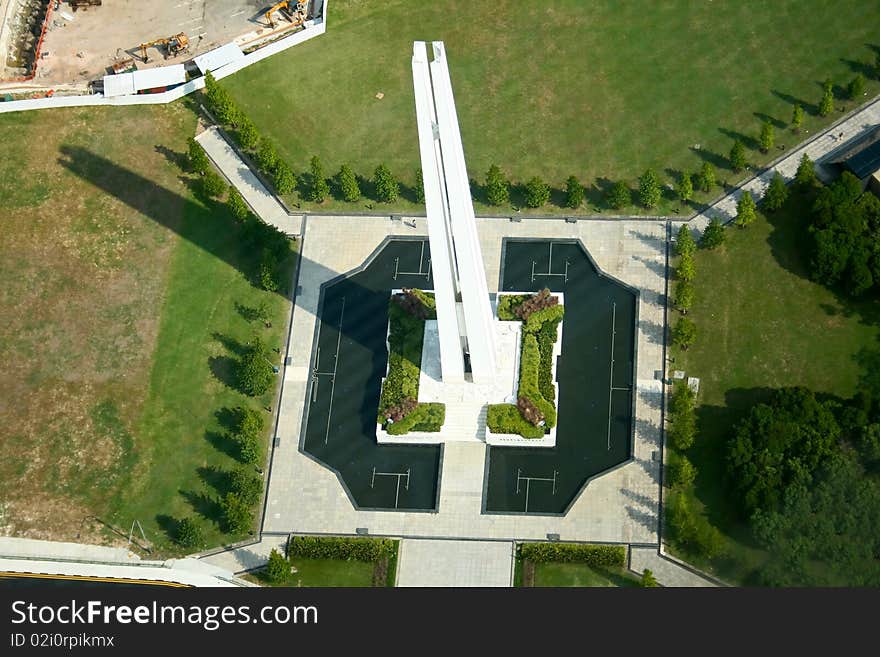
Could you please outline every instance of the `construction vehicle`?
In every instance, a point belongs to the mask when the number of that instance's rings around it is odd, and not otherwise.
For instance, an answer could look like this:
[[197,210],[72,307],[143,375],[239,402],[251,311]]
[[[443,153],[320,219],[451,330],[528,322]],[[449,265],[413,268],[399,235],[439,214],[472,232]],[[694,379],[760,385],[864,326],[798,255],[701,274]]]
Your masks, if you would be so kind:
[[273,17],[277,13],[282,13],[282,10],[286,10],[290,16],[290,20],[293,26],[298,26],[305,22],[306,18],[306,2],[290,0],[282,0],[268,9],[264,14],[270,27],[277,27]]
[[144,63],[148,63],[147,48],[154,46],[165,46],[165,59],[179,55],[188,51],[189,45],[188,36],[182,32],[178,34],[167,38],[159,39],[146,43],[140,44],[141,57]]
[[102,0],[67,0],[74,12],[79,8],[87,9],[91,6],[102,6]]

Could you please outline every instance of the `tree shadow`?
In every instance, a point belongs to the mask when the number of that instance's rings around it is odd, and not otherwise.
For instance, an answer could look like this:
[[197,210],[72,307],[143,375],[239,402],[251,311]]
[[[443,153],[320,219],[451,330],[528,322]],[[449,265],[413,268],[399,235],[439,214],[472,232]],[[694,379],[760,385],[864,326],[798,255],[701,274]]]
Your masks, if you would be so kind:
[[851,71],[855,74],[862,74],[867,79],[871,79],[875,77],[874,67],[869,63],[843,58],[839,60],[848,66]]
[[616,182],[606,177],[597,177],[592,184],[585,186],[585,202],[593,207],[594,211],[601,212],[606,209],[611,209],[608,203],[607,197]]
[[777,97],[793,106],[800,105],[806,114],[812,116],[818,116],[818,105],[804,100],[786,93],[774,89],[770,92]]
[[241,357],[247,352],[247,346],[243,343],[232,337],[224,335],[218,332],[213,332],[211,336],[214,340],[220,343],[227,351],[236,356]]
[[666,244],[666,240],[665,235],[659,236],[634,230],[628,231],[628,236],[637,238],[638,240],[658,253],[665,254]]
[[743,144],[745,148],[752,150],[759,150],[759,144],[757,139],[753,137],[737,131],[724,128],[719,128],[719,132],[720,132],[734,141],[738,140]]
[[754,112],[753,115],[757,118],[763,123],[769,123],[776,129],[782,130],[782,129],[786,128],[788,124],[784,121],[771,116],[765,113],[761,112]]
[[190,505],[196,513],[213,522],[219,523],[223,515],[221,506],[218,500],[210,496],[203,492],[188,491],[180,490],[179,493]]
[[662,262],[658,262],[654,259],[638,255],[634,255],[633,259],[644,264],[648,269],[658,276],[665,278],[666,274],[666,265]]
[[[260,316],[259,310],[255,307],[246,306],[237,301],[233,304],[237,312],[243,319],[249,323],[257,320]],[[213,337],[219,340],[224,337],[215,333]]]
[[723,155],[701,148],[694,148],[692,145],[689,149],[705,162],[709,163],[718,170],[725,169],[729,169],[729,160]]
[[240,447],[238,443],[230,434],[213,431],[205,431],[205,438],[212,446],[220,452],[234,459],[240,458]]
[[188,157],[186,153],[179,153],[161,144],[155,146],[154,150],[162,155],[173,165],[183,170],[186,170],[188,166]]
[[201,481],[207,486],[215,490],[221,498],[231,491],[231,478],[230,473],[214,466],[205,466],[197,468],[197,473]]
[[169,540],[174,541],[176,538],[180,521],[174,517],[163,514],[157,514],[155,517],[156,522],[160,530],[165,533]]
[[639,329],[647,338],[650,343],[657,344],[663,344],[665,335],[665,327],[658,323],[649,320],[639,319]]
[[234,408],[224,407],[215,412],[215,417],[221,427],[231,432],[236,430],[240,424],[242,419],[242,414],[239,408]]
[[213,356],[208,359],[209,368],[214,377],[226,386],[234,390],[239,390],[236,372],[238,364],[238,360],[228,356]]
[[417,189],[415,185],[408,185],[402,182],[399,183],[400,197],[406,201],[415,204],[419,204],[420,202],[417,196]]
[[625,508],[629,517],[644,527],[652,531],[656,531],[658,524],[657,517],[656,515],[637,508],[627,504]]

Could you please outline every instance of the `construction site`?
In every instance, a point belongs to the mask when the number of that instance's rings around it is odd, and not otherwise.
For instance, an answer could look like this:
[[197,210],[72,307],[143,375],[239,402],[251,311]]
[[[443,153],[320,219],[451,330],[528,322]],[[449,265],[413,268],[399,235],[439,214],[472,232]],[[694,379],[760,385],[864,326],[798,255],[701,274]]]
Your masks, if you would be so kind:
[[176,64],[190,64],[193,58],[232,42],[245,53],[305,27],[306,22],[323,10],[323,0],[268,2],[261,0],[112,0],[0,0],[0,50],[3,54],[0,70],[0,93],[18,95],[22,93],[80,93],[93,90],[103,76]]

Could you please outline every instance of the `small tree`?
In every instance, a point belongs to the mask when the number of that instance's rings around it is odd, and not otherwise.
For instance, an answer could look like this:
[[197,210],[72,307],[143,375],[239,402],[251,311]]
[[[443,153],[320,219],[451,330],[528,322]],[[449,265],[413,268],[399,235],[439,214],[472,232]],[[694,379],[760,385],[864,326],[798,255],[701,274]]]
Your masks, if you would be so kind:
[[261,453],[259,441],[256,437],[249,435],[242,435],[237,437],[239,453],[239,460],[246,464],[254,464],[258,463],[261,457]]
[[774,127],[770,121],[763,121],[761,129],[759,139],[760,148],[763,153],[766,153],[773,148],[775,141],[775,134]]
[[834,108],[834,101],[832,83],[829,79],[823,85],[823,95],[819,105],[819,115],[823,117],[830,115]]
[[277,151],[273,143],[267,138],[261,138],[256,155],[257,162],[262,170],[269,174],[273,173],[279,159]]
[[416,202],[420,204],[425,204],[425,198],[423,172],[421,167],[416,169],[415,180],[416,180],[415,187]]
[[687,317],[681,317],[673,329],[672,334],[673,343],[683,350],[687,350],[696,340],[697,331],[695,323]]
[[712,218],[704,231],[700,243],[701,247],[707,249],[714,249],[722,245],[725,239],[725,235],[724,226],[718,218]]
[[340,187],[344,200],[348,202],[357,202],[360,198],[361,194],[357,179],[351,167],[347,164],[342,164],[339,174],[339,181]]
[[708,162],[704,162],[699,173],[699,185],[703,192],[710,192],[712,188],[716,185],[716,174],[714,166]]
[[639,179],[639,195],[640,203],[646,208],[654,208],[660,203],[662,192],[659,179],[656,174],[652,169],[647,169]]
[[204,538],[202,530],[199,524],[191,517],[180,519],[177,524],[174,539],[177,544],[187,549],[196,549],[201,548],[204,544]]
[[676,269],[676,275],[678,280],[682,281],[691,282],[695,279],[696,271],[694,260],[692,254],[687,254],[682,256]]
[[735,221],[736,225],[742,228],[754,222],[756,218],[756,205],[754,200],[749,191],[744,190],[737,204],[737,215]]
[[875,59],[873,68],[874,76],[875,78],[880,79],[880,49],[875,51]]
[[865,91],[865,77],[859,72],[850,82],[847,88],[849,98],[853,100],[863,95]]
[[683,224],[678,231],[676,239],[676,254],[680,256],[688,256],[693,254],[696,250],[696,245],[689,227],[687,224]]
[[209,107],[219,121],[224,124],[231,124],[236,122],[239,112],[228,92],[222,87],[218,83],[209,70],[205,77],[205,92]]
[[549,201],[550,195],[550,188],[548,184],[544,183],[540,177],[535,176],[528,181],[525,188],[525,201],[527,206],[531,208],[537,208],[543,206]]
[[585,194],[584,188],[580,183],[576,177],[573,175],[566,180],[566,206],[569,208],[576,209],[580,207],[584,200]]
[[251,396],[258,396],[264,394],[270,387],[273,377],[273,369],[267,357],[266,347],[259,336],[255,336],[239,360],[237,371],[238,384],[242,391]]
[[234,493],[244,502],[250,505],[254,505],[258,503],[262,494],[263,488],[263,484],[261,479],[252,473],[252,469],[243,467],[238,467],[230,473],[229,478],[230,491]]
[[275,165],[273,175],[273,182],[276,192],[281,195],[290,194],[295,190],[297,182],[295,175],[285,160],[277,159]]
[[260,269],[260,284],[263,289],[270,292],[274,292],[278,289],[278,285],[275,276],[277,261],[272,250],[264,247],[262,255]]
[[775,211],[781,208],[784,204],[788,195],[788,190],[780,173],[776,171],[762,198],[762,204],[763,208],[769,211]]
[[394,202],[398,198],[399,192],[399,184],[387,166],[381,163],[376,169],[374,173],[374,184],[378,201],[388,203]]
[[640,582],[642,587],[658,587],[659,585],[651,570],[649,569],[645,569],[642,574]]
[[745,169],[747,165],[747,163],[744,144],[740,140],[736,140],[733,145],[730,152],[729,157],[730,164],[733,171],[738,173]]
[[235,534],[247,532],[252,528],[254,520],[253,509],[234,493],[227,493],[220,503],[226,532]]
[[804,112],[802,107],[800,104],[796,104],[793,109],[792,114],[791,124],[791,128],[794,133],[799,133],[802,127],[803,122],[804,118]]
[[694,299],[694,287],[691,281],[684,280],[680,280],[676,282],[675,293],[675,304],[682,314],[687,314],[693,303]]
[[283,556],[278,550],[273,548],[270,553],[266,569],[266,575],[270,582],[277,585],[283,583],[291,573],[291,562]]
[[816,180],[816,176],[814,164],[806,153],[804,153],[800,161],[795,178],[795,182],[801,187],[806,188],[815,184]]
[[214,198],[221,197],[226,190],[228,186],[225,180],[218,174],[212,170],[205,171],[205,174],[201,181],[203,192],[208,196]]
[[609,190],[607,194],[606,201],[611,208],[618,210],[629,206],[632,202],[632,195],[629,186],[622,180],[615,183]]
[[253,121],[247,115],[243,115],[239,118],[238,125],[238,135],[241,146],[247,149],[252,149],[256,148],[260,140],[260,136]]
[[329,192],[329,186],[325,178],[322,164],[318,156],[314,155],[310,161],[310,169],[312,177],[312,184],[309,195],[310,200],[317,203],[323,203]]
[[192,137],[188,141],[188,160],[190,169],[195,173],[203,174],[209,170],[210,164],[209,159],[200,144]]
[[488,170],[486,176],[486,192],[487,200],[490,205],[497,206],[509,204],[509,184],[501,169],[493,163]]
[[691,174],[687,171],[683,171],[676,190],[680,200],[684,203],[686,203],[692,199],[694,190]]
[[243,222],[248,218],[250,211],[242,196],[234,186],[230,185],[228,189],[227,206],[233,217],[239,222]]

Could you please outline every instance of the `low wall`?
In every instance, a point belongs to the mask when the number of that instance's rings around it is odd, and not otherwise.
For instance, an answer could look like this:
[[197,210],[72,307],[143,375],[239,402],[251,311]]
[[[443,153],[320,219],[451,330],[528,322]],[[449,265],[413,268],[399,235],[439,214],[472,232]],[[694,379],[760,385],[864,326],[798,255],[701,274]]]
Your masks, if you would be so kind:
[[[78,96],[56,97],[0,102],[0,113],[67,107],[166,104],[205,87],[205,77],[199,77],[173,89],[162,93],[119,96],[106,98],[101,94]],[[327,24],[322,20],[308,21],[306,29],[276,41],[245,56],[242,60],[228,64],[212,72],[213,76],[219,80],[235,73],[244,68],[280,52],[325,33]]]

